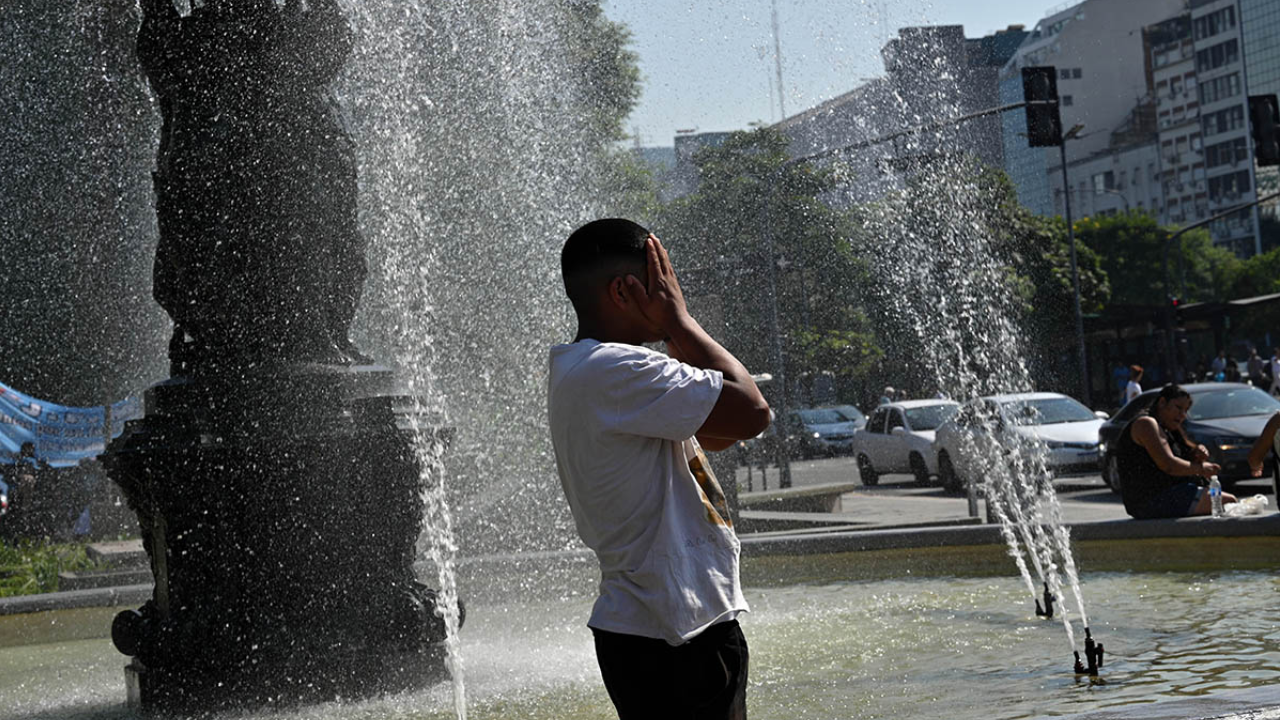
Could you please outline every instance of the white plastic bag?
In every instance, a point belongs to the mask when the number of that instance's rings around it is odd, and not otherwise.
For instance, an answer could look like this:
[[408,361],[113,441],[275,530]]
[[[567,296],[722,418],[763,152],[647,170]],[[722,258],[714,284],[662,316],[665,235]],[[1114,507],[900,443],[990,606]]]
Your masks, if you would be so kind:
[[1238,502],[1229,504],[1225,506],[1225,515],[1231,517],[1236,517],[1260,514],[1265,511],[1268,505],[1268,499],[1263,494],[1258,494],[1247,498],[1241,498]]

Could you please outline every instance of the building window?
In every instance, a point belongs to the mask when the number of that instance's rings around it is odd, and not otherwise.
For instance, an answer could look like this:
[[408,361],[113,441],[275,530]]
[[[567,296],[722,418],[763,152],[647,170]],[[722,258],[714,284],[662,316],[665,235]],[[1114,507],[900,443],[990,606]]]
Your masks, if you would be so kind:
[[1218,200],[1233,201],[1238,200],[1241,195],[1249,192],[1251,187],[1249,173],[1246,169],[1238,172],[1208,179],[1210,201]]
[[1239,45],[1236,39],[1230,40],[1196,52],[1197,72],[1205,72],[1239,61]]
[[1226,76],[1208,81],[1199,86],[1199,101],[1206,104],[1240,95],[1240,73],[1233,73]]
[[1062,95],[1061,98],[1061,104],[1064,106],[1073,106],[1073,97],[1070,95]]
[[1070,69],[1066,68],[1060,68],[1059,73],[1059,79],[1070,79],[1071,75]]
[[1072,79],[1082,79],[1082,68],[1072,68]]
[[1236,26],[1234,7],[1228,7],[1196,19],[1193,24],[1194,39],[1198,41],[1215,35],[1233,28]]
[[1245,138],[1237,138],[1230,141],[1207,146],[1205,152],[1206,166],[1210,168],[1228,164],[1233,164],[1248,161],[1248,150]]
[[1217,134],[1244,127],[1244,115],[1242,106],[1237,105],[1223,110],[1204,115],[1201,120],[1202,126],[1202,135],[1207,138]]

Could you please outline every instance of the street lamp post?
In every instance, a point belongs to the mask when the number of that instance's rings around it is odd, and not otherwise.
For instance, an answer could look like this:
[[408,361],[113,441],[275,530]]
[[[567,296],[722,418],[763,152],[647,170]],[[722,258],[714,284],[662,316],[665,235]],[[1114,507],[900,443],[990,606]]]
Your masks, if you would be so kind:
[[777,171],[767,178],[764,227],[766,246],[765,251],[768,265],[769,319],[772,355],[778,386],[778,408],[775,414],[775,459],[779,472],[779,488],[786,488],[792,485],[791,469],[786,439],[789,410],[785,352],[783,347],[778,309],[778,276],[780,268],[776,256],[772,216],[772,207]]
[[1131,207],[1127,198],[1124,194],[1113,188],[1099,188],[1095,190],[1098,193],[1106,193],[1116,195],[1122,200],[1126,214],[1131,213]]
[[1083,326],[1083,319],[1075,237],[1070,202],[1070,187],[1065,150],[1065,144],[1067,140],[1076,138],[1083,125],[1075,125],[1062,136],[1062,141],[1058,144],[1060,155],[1063,186],[1064,211],[1069,237],[1070,259],[1077,341],[1078,345],[1081,385],[1081,399],[1086,405],[1090,404],[1090,388],[1087,364],[1086,347]]

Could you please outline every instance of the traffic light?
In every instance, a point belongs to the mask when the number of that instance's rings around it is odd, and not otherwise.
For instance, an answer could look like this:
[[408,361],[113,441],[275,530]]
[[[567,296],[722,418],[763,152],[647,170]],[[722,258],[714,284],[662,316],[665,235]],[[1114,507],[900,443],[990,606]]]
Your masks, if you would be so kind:
[[1062,126],[1059,109],[1059,98],[1056,85],[1057,69],[1053,66],[1031,66],[1021,68],[1022,75],[1025,106],[1028,140],[1031,147],[1058,146],[1062,144]]
[[1256,164],[1260,166],[1280,165],[1280,108],[1275,94],[1269,95],[1252,95],[1248,97],[1249,109]]
[[1180,301],[1178,297],[1170,296],[1169,303],[1171,308],[1176,309],[1179,307]]

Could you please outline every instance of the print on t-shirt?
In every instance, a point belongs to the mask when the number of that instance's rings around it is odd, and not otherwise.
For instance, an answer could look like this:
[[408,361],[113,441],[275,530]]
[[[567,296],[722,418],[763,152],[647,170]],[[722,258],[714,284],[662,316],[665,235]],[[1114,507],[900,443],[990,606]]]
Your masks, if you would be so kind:
[[688,459],[689,467],[699,487],[703,503],[706,508],[708,521],[714,525],[733,528],[732,520],[728,511],[726,498],[705,454],[697,444],[692,444],[694,455]]

